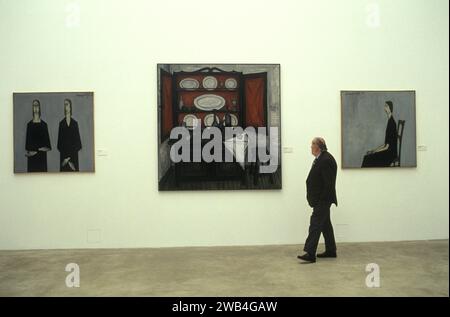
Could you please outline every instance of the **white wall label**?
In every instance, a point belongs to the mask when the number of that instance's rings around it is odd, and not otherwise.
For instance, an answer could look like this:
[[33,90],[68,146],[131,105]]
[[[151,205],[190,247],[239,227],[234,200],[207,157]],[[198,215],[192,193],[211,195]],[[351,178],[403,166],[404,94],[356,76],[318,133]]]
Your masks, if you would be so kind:
[[107,157],[108,155],[108,150],[106,149],[98,149],[97,152],[97,156],[100,157]]
[[283,147],[283,153],[293,153],[293,148],[291,147]]
[[419,145],[418,147],[418,151],[427,151],[427,146],[425,145]]

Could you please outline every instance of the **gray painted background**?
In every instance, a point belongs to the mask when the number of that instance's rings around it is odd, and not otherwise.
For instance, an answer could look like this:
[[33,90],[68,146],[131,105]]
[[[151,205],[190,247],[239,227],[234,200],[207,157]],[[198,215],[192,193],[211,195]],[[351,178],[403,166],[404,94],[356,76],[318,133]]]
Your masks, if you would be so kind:
[[384,109],[385,101],[392,100],[394,107],[393,115],[398,127],[398,120],[405,120],[405,125],[402,144],[401,163],[401,167],[416,167],[416,128],[415,105],[415,91],[341,91],[342,107],[342,167],[347,168],[359,168],[367,151],[384,144],[385,134],[388,119]]
[[48,172],[59,172],[59,152],[57,149],[57,143],[59,123],[64,117],[64,99],[69,98],[72,102],[72,118],[78,122],[82,146],[82,148],[79,153],[79,172],[94,172],[94,135],[93,96],[93,92],[71,92],[69,93],[14,93],[13,97],[14,135],[14,172],[17,173],[27,172],[27,159],[25,156],[25,144],[27,123],[32,119],[32,100],[39,99],[41,106],[41,119],[47,123],[48,127],[52,150],[47,153],[47,158]]

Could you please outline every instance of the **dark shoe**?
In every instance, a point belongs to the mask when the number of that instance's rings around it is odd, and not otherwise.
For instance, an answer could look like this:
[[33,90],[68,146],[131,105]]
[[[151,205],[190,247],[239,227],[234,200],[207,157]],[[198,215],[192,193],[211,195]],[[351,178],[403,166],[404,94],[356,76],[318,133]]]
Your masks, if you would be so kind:
[[336,252],[329,252],[325,251],[325,252],[318,254],[317,255],[318,258],[336,258],[337,256]]
[[297,256],[297,258],[306,262],[314,263],[316,262],[316,258],[308,253],[304,253],[306,254],[299,256],[301,255]]

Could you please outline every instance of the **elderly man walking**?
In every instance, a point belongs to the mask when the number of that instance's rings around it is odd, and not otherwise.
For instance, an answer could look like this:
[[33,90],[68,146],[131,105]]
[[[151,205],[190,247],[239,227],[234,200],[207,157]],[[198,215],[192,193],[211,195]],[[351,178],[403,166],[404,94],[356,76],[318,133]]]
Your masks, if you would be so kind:
[[298,255],[298,259],[311,263],[316,262],[316,253],[320,235],[323,234],[325,242],[325,252],[317,255],[318,258],[334,258],[337,256],[335,239],[330,217],[330,208],[333,203],[337,206],[337,201],[335,185],[336,185],[337,165],[333,156],[327,151],[327,147],[324,138],[317,137],[313,139],[311,146],[311,151],[315,158],[307,179],[307,198],[309,205],[314,209],[310,221],[309,234],[304,247],[305,255]]

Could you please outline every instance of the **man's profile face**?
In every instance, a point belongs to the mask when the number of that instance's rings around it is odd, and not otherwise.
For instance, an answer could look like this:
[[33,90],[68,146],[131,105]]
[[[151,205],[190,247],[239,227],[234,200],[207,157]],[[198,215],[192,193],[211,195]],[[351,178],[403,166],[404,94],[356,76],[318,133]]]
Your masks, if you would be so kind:
[[315,139],[313,139],[311,143],[311,153],[315,156],[317,156],[320,152],[319,146],[318,145]]

